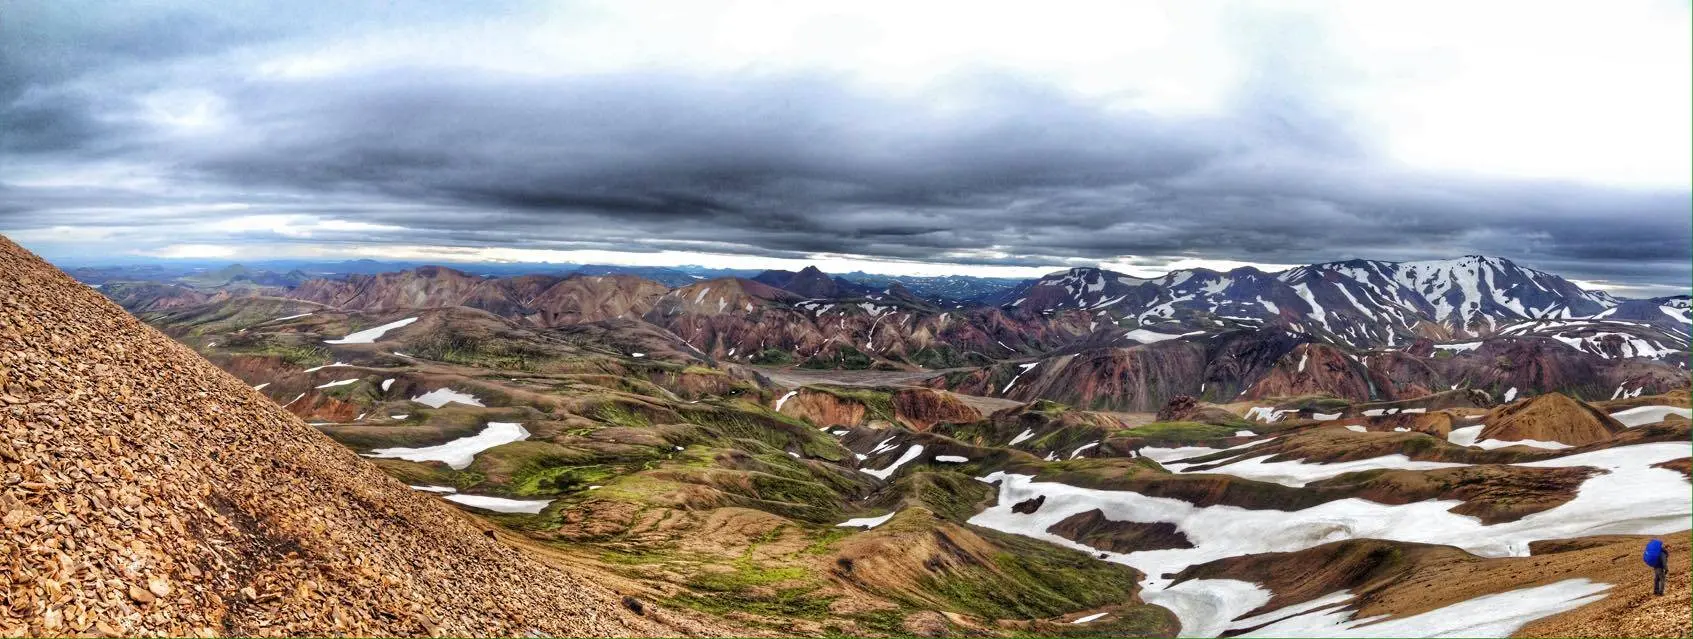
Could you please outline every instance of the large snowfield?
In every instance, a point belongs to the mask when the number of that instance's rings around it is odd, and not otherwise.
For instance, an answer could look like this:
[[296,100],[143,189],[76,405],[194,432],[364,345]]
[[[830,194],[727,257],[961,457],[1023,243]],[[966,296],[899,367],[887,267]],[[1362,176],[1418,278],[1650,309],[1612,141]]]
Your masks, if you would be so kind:
[[[997,504],[969,520],[972,524],[1052,542],[1129,565],[1145,573],[1143,599],[1172,609],[1182,621],[1182,636],[1212,636],[1275,621],[1252,634],[1262,636],[1505,636],[1528,621],[1583,605],[1610,586],[1578,579],[1491,595],[1411,617],[1382,621],[1353,618],[1345,607],[1323,608],[1350,599],[1346,592],[1250,620],[1231,621],[1269,601],[1271,593],[1255,584],[1234,580],[1192,580],[1172,587],[1165,576],[1194,565],[1240,555],[1293,551],[1346,539],[1369,538],[1454,546],[1483,557],[1526,556],[1531,541],[1608,534],[1663,534],[1687,529],[1690,515],[1689,484],[1681,473],[1651,465],[1693,455],[1693,444],[1669,442],[1626,446],[1520,464],[1526,467],[1590,466],[1603,471],[1584,482],[1571,502],[1509,522],[1483,526],[1478,518],[1447,512],[1462,501],[1434,500],[1390,506],[1353,497],[1296,511],[1254,510],[1225,505],[1199,507],[1181,500],[1034,480],[1031,476],[997,471],[979,480],[1000,485]],[[1183,532],[1195,547],[1124,553],[1104,552],[1045,531],[1070,516],[1096,509],[1113,521],[1169,522]],[[1402,455],[1387,456],[1329,465],[1294,461],[1269,463],[1261,456],[1202,471],[1294,486],[1359,470],[1379,468],[1425,469],[1464,466],[1460,464],[1410,461]],[[1188,466],[1175,461],[1222,450],[1202,447],[1148,448],[1140,452],[1177,472]],[[1013,513],[1013,505],[1043,496],[1045,500],[1034,514]],[[1454,440],[1472,439],[1481,427],[1469,427]],[[1232,447],[1238,449],[1268,442],[1264,440]]]

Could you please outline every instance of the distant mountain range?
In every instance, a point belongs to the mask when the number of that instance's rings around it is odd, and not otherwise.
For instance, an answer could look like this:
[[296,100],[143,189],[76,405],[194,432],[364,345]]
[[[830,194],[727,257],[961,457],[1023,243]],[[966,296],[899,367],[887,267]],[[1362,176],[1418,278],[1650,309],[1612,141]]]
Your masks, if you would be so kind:
[[[1191,325],[1196,318],[1282,323],[1297,331],[1318,335],[1349,345],[1392,345],[1419,337],[1472,337],[1497,332],[1503,324],[1536,319],[1567,319],[1595,316],[1623,302],[1604,292],[1589,292],[1559,276],[1525,268],[1503,258],[1468,256],[1449,260],[1406,262],[1355,260],[1303,266],[1272,274],[1248,266],[1223,273],[1205,269],[1178,270],[1159,278],[1145,279],[1097,269],[1082,268],[1056,273],[1007,291],[994,301],[1026,311],[1046,313],[1062,310],[1079,310],[1132,318],[1135,323]],[[1685,314],[1673,310],[1653,315],[1646,308],[1671,306],[1678,297],[1634,302],[1629,313],[1646,322],[1674,327],[1684,324]]]
[[[244,296],[291,298],[349,311],[384,314],[412,309],[468,307],[539,327],[553,328],[610,320],[637,320],[668,330],[703,355],[733,361],[829,368],[944,368],[989,366],[1006,360],[1249,331],[1358,349],[1402,349],[1421,342],[1463,348],[1467,340],[1513,337],[1560,341],[1576,351],[1607,359],[1665,359],[1687,351],[1693,315],[1688,296],[1623,301],[1502,258],[1470,256],[1448,260],[1419,262],[1347,261],[1302,266],[1275,274],[1248,267],[1225,272],[1191,268],[1148,279],[1094,268],[1076,268],[1020,283],[959,276],[932,278],[879,277],[874,285],[814,268],[711,277],[666,269],[632,268],[641,274],[665,276],[665,281],[623,272],[631,267],[581,267],[573,272],[496,276],[431,265],[396,271],[311,277],[300,267],[282,273],[236,265],[181,274],[158,268],[80,269],[74,272],[135,313],[192,307]],[[370,263],[344,263],[363,270]]]

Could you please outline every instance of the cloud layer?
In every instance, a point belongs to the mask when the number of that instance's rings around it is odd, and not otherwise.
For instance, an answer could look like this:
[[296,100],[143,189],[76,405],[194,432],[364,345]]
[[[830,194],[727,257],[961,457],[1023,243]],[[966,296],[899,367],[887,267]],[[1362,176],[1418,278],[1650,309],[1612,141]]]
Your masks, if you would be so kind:
[[[1562,108],[1575,116],[1519,145],[1550,149],[1513,164],[1513,141],[1492,139],[1494,105],[1476,103],[1480,116],[1429,129],[1438,112],[1404,110],[1447,94],[1465,63],[1484,68],[1502,47],[1461,42],[1433,53],[1365,51],[1346,32],[1380,16],[1351,16],[1344,25],[1305,4],[1274,12],[1259,5],[1200,15],[1171,4],[1126,25],[1116,39],[1089,14],[1113,6],[1061,8],[1038,15],[937,14],[931,33],[905,33],[923,15],[798,13],[789,5],[437,5],[424,12],[328,5],[186,5],[135,10],[24,3],[0,28],[0,230],[49,254],[120,250],[169,254],[188,246],[380,254],[382,246],[714,253],[802,259],[825,255],[874,260],[1047,267],[1091,262],[1157,266],[1184,259],[1290,264],[1350,258],[1417,259],[1481,252],[1581,279],[1642,287],[1622,293],[1685,290],[1691,246],[1686,123],[1687,77],[1641,77],[1640,96],[1672,101],[1669,109],[1609,116],[1604,103],[1526,105],[1520,117],[1535,122]],[[1474,126],[1474,165],[1395,133]],[[1675,17],[1682,28],[1632,33],[1686,58],[1686,8],[1674,3],[1639,7],[1640,20]],[[1615,133],[1584,147],[1590,128]],[[1528,20],[1522,47],[1541,41]],[[1540,30],[1579,28],[1577,16]],[[1489,96],[1450,95],[1440,106]]]

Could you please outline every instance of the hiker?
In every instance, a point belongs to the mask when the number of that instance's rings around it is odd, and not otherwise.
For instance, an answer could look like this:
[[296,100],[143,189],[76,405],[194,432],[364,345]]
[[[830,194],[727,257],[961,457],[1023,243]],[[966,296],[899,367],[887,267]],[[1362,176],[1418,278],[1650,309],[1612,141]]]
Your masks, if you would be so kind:
[[1654,595],[1663,595],[1667,573],[1669,557],[1669,552],[1660,540],[1652,539],[1647,544],[1642,557],[1644,562],[1654,569]]

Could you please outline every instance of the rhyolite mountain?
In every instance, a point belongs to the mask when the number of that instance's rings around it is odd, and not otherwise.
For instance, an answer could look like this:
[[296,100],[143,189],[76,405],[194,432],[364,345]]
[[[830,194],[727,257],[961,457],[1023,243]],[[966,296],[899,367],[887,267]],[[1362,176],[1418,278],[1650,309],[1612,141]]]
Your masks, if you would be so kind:
[[798,272],[775,270],[768,270],[750,279],[758,282],[786,290],[808,298],[827,299],[865,295],[873,290],[869,287],[838,277],[832,277],[813,266],[808,266]]
[[1099,269],[1078,268],[1044,277],[1002,295],[999,301],[1023,314],[1048,314],[1065,310],[1079,310],[1143,324],[1202,326],[1201,322],[1222,319],[1275,324],[1353,346],[1405,344],[1417,338],[1456,339],[1494,334],[1504,325],[1528,319],[1564,319],[1594,316],[1621,303],[1604,292],[1589,292],[1563,278],[1523,267],[1503,258],[1469,256],[1449,260],[1406,262],[1353,260],[1303,266],[1272,274],[1248,266],[1226,272],[1199,269],[1179,270],[1151,280]]
[[1204,340],[1233,331],[1280,331],[1351,349],[1409,349],[1430,340],[1453,353],[1501,337],[1547,338],[1607,359],[1671,359],[1686,351],[1693,314],[1686,297],[1622,301],[1501,258],[1471,257],[1423,262],[1345,261],[1304,266],[1273,274],[1246,267],[1226,272],[1190,268],[1149,279],[1093,268],[1076,268],[1028,281],[986,304],[922,294],[894,279],[878,289],[808,267],[798,272],[766,271],[749,278],[698,279],[676,288],[631,275],[523,275],[493,278],[435,265],[394,272],[306,280],[293,287],[197,286],[180,279],[167,284],[105,280],[103,291],[133,311],[154,311],[187,307],[247,295],[282,296],[346,310],[387,311],[464,306],[546,328],[617,319],[643,321],[673,332],[705,355],[733,361],[826,368],[941,368],[990,366],[1004,360],[1151,344],[1171,339]]

